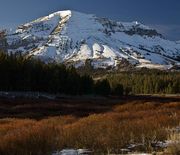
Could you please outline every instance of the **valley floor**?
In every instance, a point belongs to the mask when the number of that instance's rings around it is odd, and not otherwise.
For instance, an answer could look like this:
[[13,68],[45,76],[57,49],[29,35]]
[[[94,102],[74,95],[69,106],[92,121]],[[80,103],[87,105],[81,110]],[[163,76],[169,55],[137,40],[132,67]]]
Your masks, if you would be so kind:
[[58,151],[69,148],[79,149],[80,148],[87,148],[94,151],[98,155],[102,153],[119,154],[123,151],[132,152],[145,152],[149,153],[154,152],[161,152],[166,151],[167,154],[174,154],[179,151],[180,145],[180,96],[170,96],[166,97],[160,96],[126,96],[118,98],[114,97],[105,98],[101,97],[84,96],[80,97],[72,97],[62,96],[56,99],[38,98],[17,98],[1,97],[0,101],[0,155],[51,155],[54,151]]
[[29,93],[15,92],[17,93],[11,92],[8,93],[4,92],[0,92],[0,118],[22,118],[41,119],[46,118],[52,116],[59,116],[72,115],[78,117],[83,117],[88,116],[92,114],[96,114],[108,112],[112,111],[115,106],[122,105],[133,102],[138,103],[144,103],[148,102],[152,103],[163,103],[180,102],[180,95],[147,95],[127,96],[117,97],[113,96],[109,97],[91,96],[75,96],[57,95],[53,95],[41,93],[37,93],[27,92]]

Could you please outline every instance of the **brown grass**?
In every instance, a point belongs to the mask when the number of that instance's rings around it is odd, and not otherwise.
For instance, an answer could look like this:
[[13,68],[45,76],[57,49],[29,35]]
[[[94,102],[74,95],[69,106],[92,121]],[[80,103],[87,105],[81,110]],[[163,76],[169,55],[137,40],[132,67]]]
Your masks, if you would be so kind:
[[169,138],[168,139],[170,142],[169,146],[167,147],[163,153],[165,155],[179,155],[180,153],[180,133],[178,132],[179,133],[174,133],[170,134]]
[[166,102],[162,103],[153,101],[128,101],[130,102],[122,105],[115,104],[109,112],[98,114],[91,114],[90,116],[81,118],[74,116],[65,116],[45,118],[40,120],[26,119],[0,119],[0,155],[49,155],[52,151],[67,148],[88,148],[93,150],[96,152],[107,153],[108,151],[114,153],[118,152],[129,144],[136,143],[141,143],[145,145],[140,150],[147,151],[152,151],[151,143],[153,142],[166,140],[169,136],[168,130],[179,125],[180,121],[180,102]]

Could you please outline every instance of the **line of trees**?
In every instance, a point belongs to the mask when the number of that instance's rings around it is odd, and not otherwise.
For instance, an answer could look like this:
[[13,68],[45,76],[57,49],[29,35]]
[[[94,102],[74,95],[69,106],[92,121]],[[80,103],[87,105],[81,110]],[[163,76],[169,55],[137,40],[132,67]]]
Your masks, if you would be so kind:
[[[8,55],[6,51],[7,45],[6,35],[6,31],[2,30],[0,33],[0,91],[37,91],[53,93],[59,93],[76,95],[85,94],[110,95],[109,94],[117,95],[140,94],[176,94],[180,93],[180,72],[170,72],[154,70],[142,70],[138,71],[109,74],[106,79],[98,81],[94,81],[92,77],[87,75],[79,75],[74,67],[68,67],[68,68],[61,64],[50,63],[50,64],[43,63],[42,61],[35,59],[25,59],[23,56],[15,54]],[[85,70],[88,70],[85,72],[95,72],[92,68],[87,61]],[[82,74],[85,69],[80,69]],[[101,71],[97,71],[99,75]]]
[[36,91],[52,93],[58,93],[74,95],[93,94],[102,95],[106,95],[110,94],[110,88],[109,81],[105,80],[94,82],[91,76],[85,75],[82,76],[77,73],[75,67],[70,67],[66,68],[64,65],[60,64],[51,63],[47,64],[39,60],[35,59],[25,59],[22,55],[12,54],[9,55],[3,52],[0,52],[0,91]]
[[107,79],[109,80],[112,89],[116,89],[117,85],[122,85],[122,86],[124,89],[124,94],[179,94],[180,92],[180,72],[176,71],[178,72],[173,71],[173,72],[164,71],[154,70],[143,69],[139,71],[129,72],[125,72],[116,74],[112,74],[108,75]]
[[52,93],[57,93],[75,95],[84,95],[88,94],[101,95],[105,96],[108,95],[114,95],[121,96],[119,95],[140,94],[176,94],[180,93],[180,72],[171,72],[152,70],[143,70],[131,72],[127,72],[112,74],[108,74],[107,79],[95,81],[91,76],[78,74],[78,73],[74,67],[67,67],[62,64],[51,63],[47,64],[39,60],[35,59],[27,59],[20,55],[14,54],[9,55],[4,52],[0,52],[0,91],[34,91]]

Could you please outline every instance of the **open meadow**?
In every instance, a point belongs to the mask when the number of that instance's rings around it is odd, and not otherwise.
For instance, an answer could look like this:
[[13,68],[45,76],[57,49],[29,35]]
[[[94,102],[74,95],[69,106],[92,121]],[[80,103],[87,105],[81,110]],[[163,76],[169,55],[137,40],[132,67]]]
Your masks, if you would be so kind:
[[[166,145],[165,143],[179,127],[180,123],[180,97],[163,97],[137,96],[135,97],[109,98],[89,98],[84,97],[64,98],[52,100],[44,99],[10,99],[4,98],[0,99],[0,155],[51,155],[53,151],[69,148],[87,148],[93,150],[96,154],[119,153],[123,150],[126,150],[144,152],[163,151],[164,149],[159,144]],[[176,139],[180,136],[177,133]],[[172,152],[172,148],[167,150]]]

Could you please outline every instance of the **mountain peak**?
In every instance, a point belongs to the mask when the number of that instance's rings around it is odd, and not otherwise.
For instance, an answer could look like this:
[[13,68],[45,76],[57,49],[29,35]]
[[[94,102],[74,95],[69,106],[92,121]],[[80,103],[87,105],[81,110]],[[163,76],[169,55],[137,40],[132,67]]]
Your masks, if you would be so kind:
[[179,62],[180,52],[180,45],[174,42],[163,39],[161,35],[155,30],[136,21],[128,23],[126,22],[118,22],[105,18],[100,18],[90,14],[86,14],[69,10],[59,11],[38,19],[26,24],[19,26],[14,33],[7,35],[8,47],[8,52],[21,52],[28,57],[37,57],[45,61],[54,61],[58,63],[72,64],[77,67],[85,65],[87,60],[95,68],[117,68],[124,60],[137,67],[159,68],[168,67]]

